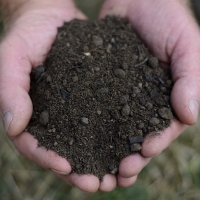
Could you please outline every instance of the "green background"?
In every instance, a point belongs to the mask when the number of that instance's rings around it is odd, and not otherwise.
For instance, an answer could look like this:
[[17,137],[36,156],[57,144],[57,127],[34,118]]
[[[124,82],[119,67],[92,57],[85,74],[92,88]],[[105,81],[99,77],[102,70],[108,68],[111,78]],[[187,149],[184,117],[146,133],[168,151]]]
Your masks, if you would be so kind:
[[[0,134],[0,199],[5,200],[61,200],[65,199],[82,200],[133,200],[200,200],[200,139],[199,135],[200,131],[200,121],[197,125],[190,127],[175,141],[170,146],[170,147],[157,157],[153,158],[149,165],[140,173],[138,180],[134,185],[128,188],[116,188],[113,192],[107,193],[98,192],[94,194],[87,194],[69,186],[58,178],[52,173],[41,168],[28,160],[17,152],[13,145],[6,136],[2,130]],[[102,0],[76,0],[78,6],[91,18],[96,18],[99,8],[102,4]],[[200,16],[199,8],[200,4],[200,0],[194,0],[196,3],[194,7],[197,17]]]

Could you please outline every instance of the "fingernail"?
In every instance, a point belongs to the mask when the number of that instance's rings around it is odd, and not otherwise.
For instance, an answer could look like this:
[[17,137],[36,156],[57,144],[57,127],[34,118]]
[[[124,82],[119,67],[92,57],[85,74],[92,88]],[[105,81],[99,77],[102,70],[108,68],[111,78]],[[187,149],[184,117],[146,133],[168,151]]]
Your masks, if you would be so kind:
[[3,119],[4,129],[6,133],[7,133],[11,122],[13,118],[13,116],[11,112],[9,111],[7,111],[4,115]]
[[194,118],[195,124],[197,122],[199,111],[199,105],[197,101],[195,100],[190,100],[189,103],[189,108]]
[[51,170],[55,173],[62,175],[68,175],[68,173],[67,172],[63,172],[56,170],[52,168]]

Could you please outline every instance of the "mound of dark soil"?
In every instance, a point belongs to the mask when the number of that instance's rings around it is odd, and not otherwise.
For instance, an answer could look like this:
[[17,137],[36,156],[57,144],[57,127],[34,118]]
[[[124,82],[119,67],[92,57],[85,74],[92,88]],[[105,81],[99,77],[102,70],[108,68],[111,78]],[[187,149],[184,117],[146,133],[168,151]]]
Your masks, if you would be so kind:
[[93,174],[101,178],[108,173],[117,174],[119,163],[121,159],[131,154],[140,152],[142,143],[146,134],[153,132],[158,132],[169,126],[173,115],[169,100],[172,87],[172,82],[169,74],[158,67],[158,60],[149,53],[133,31],[129,23],[124,19],[113,17],[108,17],[100,21],[86,21],[74,20],[69,23],[65,23],[63,27],[59,28],[57,37],[55,41],[44,65],[40,66],[33,71],[30,95],[33,102],[34,109],[32,118],[27,129],[36,137],[39,143],[38,145],[55,151],[61,156],[66,158],[71,164],[74,172],[86,174]]

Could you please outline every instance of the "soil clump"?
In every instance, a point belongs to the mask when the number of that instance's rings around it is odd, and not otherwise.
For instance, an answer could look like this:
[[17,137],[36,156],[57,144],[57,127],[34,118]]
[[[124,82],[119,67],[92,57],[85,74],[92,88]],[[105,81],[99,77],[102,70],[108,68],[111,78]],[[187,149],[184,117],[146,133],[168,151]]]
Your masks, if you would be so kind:
[[159,132],[170,126],[170,121],[174,116],[170,103],[170,95],[173,84],[170,77],[170,73],[159,68],[158,60],[150,54],[143,44],[134,32],[126,19],[122,19],[115,17],[107,17],[103,20],[91,21],[73,20],[58,29],[57,37],[47,58],[44,64],[37,67],[32,73],[30,96],[33,102],[33,114],[27,129],[38,141],[38,145],[53,150],[70,162],[73,172],[81,174],[94,174],[101,180],[106,173],[117,174],[119,163],[121,159],[131,154],[140,152],[142,143],[147,133],[154,132]]

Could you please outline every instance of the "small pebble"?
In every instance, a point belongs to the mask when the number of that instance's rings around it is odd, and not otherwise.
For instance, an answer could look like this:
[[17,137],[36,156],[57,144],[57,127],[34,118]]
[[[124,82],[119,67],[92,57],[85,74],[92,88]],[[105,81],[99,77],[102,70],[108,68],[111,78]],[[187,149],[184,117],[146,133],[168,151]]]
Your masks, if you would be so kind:
[[128,68],[128,64],[124,62],[122,65],[122,69],[124,70],[127,70]]
[[79,169],[83,166],[81,164],[77,164],[76,167],[76,169]]
[[111,53],[111,51],[110,51],[112,47],[111,43],[110,45],[109,43],[106,49],[106,50],[107,53]]
[[144,98],[140,98],[139,100],[139,104],[143,106],[146,104],[146,100]]
[[99,67],[95,67],[94,69],[96,72],[100,71],[100,68]]
[[129,139],[129,143],[131,144],[140,143],[144,141],[144,137],[142,136],[130,136]]
[[165,107],[164,107],[158,110],[158,112],[159,116],[163,118],[164,119],[172,119],[173,118],[173,114],[172,114],[171,110]]
[[64,89],[60,89],[60,92],[63,99],[67,99],[69,97],[69,93],[65,90]]
[[133,93],[138,94],[136,93],[140,93],[140,89],[137,87],[133,87]]
[[145,125],[142,121],[141,123],[139,123],[137,127],[139,128],[137,129],[143,129]]
[[113,165],[109,165],[109,167],[108,168],[111,174],[116,174],[118,172],[118,168],[117,167]]
[[47,111],[43,111],[40,115],[40,116],[39,120],[42,125],[47,125],[49,121],[49,112]]
[[78,80],[78,76],[74,76],[73,78],[72,76],[72,81],[75,82],[79,81]]
[[35,80],[38,80],[41,76],[42,74],[45,70],[44,66],[42,65],[40,65],[33,70],[35,76]]
[[57,146],[59,144],[56,142],[54,142],[54,146]]
[[151,110],[153,108],[153,104],[149,102],[147,102],[145,106],[148,110]]
[[70,139],[68,142],[68,143],[71,147],[73,144],[73,139]]
[[57,134],[56,139],[60,139],[60,135],[58,135]]
[[143,88],[143,84],[141,83],[139,83],[138,86],[141,90]]
[[149,122],[150,126],[155,126],[159,124],[160,122],[161,121],[157,118],[154,118],[154,117],[150,119]]
[[152,57],[148,59],[148,63],[151,68],[153,68],[153,69],[158,67],[158,59],[156,57]]
[[129,95],[123,95],[120,99],[120,101],[119,99],[120,104],[126,104],[129,99]]
[[142,148],[142,146],[140,144],[136,143],[134,145],[133,143],[130,147],[132,152],[137,152],[141,150]]
[[102,46],[103,44],[103,39],[101,37],[94,35],[93,38],[93,42],[95,46]]
[[121,112],[122,115],[124,116],[128,116],[129,115],[131,110],[130,111],[130,107],[127,103],[126,105],[122,107]]
[[89,52],[85,52],[84,55],[87,56],[91,56],[91,53]]
[[115,43],[115,39],[113,38],[111,38],[111,43]]
[[101,114],[101,110],[97,110],[97,114],[100,115]]
[[121,78],[124,79],[126,75],[125,71],[122,69],[116,69],[114,70],[114,74],[117,78]]
[[84,125],[88,125],[89,121],[88,118],[84,117],[82,117],[81,120],[81,124]]

